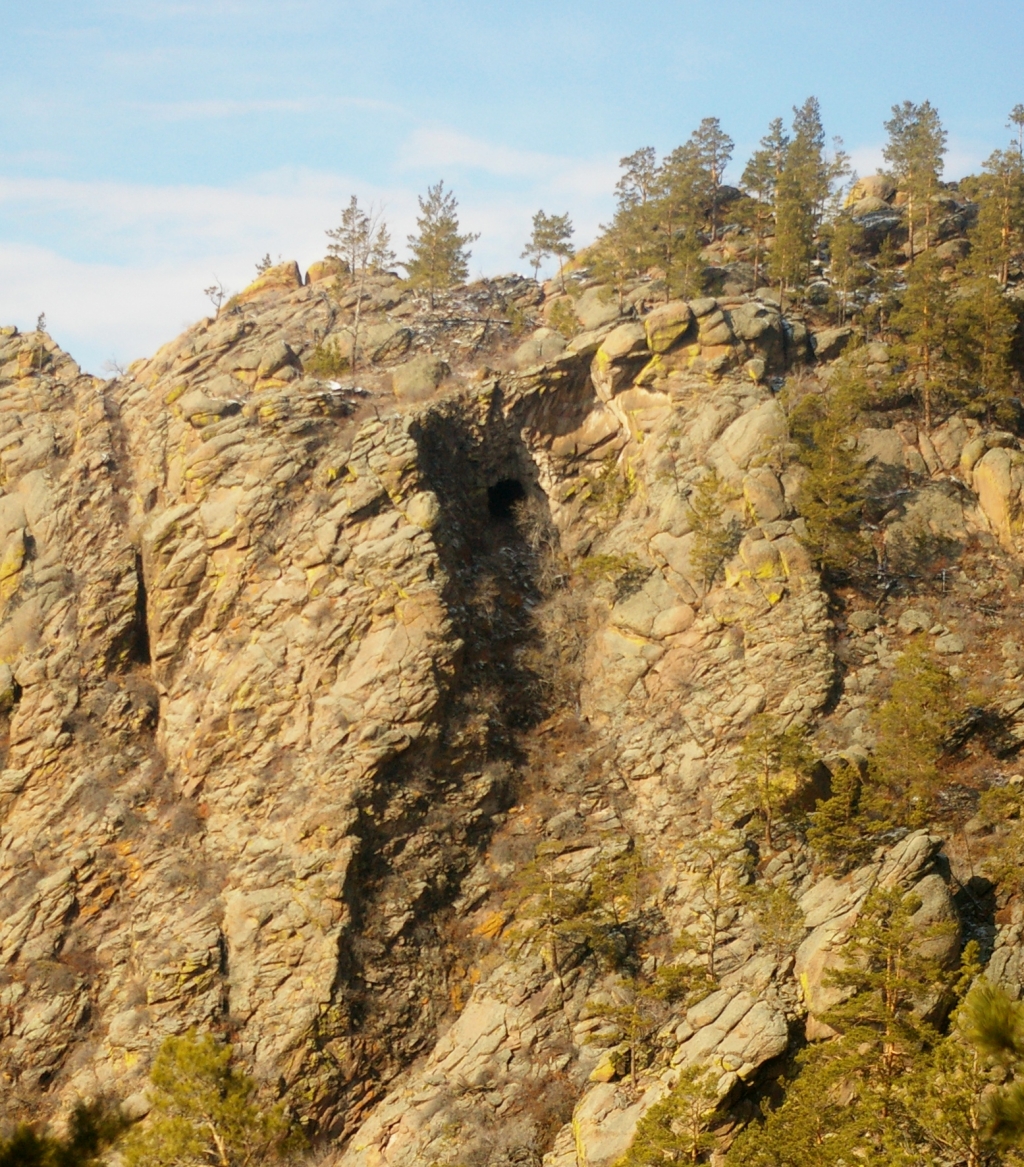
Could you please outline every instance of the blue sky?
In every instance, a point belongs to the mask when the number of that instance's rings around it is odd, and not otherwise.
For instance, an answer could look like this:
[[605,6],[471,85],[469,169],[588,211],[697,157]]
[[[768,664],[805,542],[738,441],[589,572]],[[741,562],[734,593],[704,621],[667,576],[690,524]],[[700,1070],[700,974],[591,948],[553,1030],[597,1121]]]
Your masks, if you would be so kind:
[[245,285],[264,251],[307,264],[318,257],[349,193],[383,203],[399,244],[413,226],[417,194],[442,176],[459,197],[464,227],[481,232],[471,263],[474,276],[523,268],[519,256],[534,210],[570,211],[583,244],[610,214],[618,158],[644,144],[666,151],[685,139],[703,116],[717,116],[736,141],[734,177],[768,123],[811,94],[820,97],[828,133],[841,135],[863,174],[879,163],[884,121],[895,101],[929,99],[938,106],[950,135],[947,177],[960,177],[1008,139],[1007,112],[1024,98],[1024,23],[1019,3],[979,0],[974,5],[929,1],[736,0],[726,5],[664,0],[629,6],[601,0],[427,3],[423,0],[4,0],[0,20],[5,52],[0,91],[0,322],[30,327],[42,310],[55,337],[89,369],[147,354],[209,309],[201,290],[217,276],[232,290]]

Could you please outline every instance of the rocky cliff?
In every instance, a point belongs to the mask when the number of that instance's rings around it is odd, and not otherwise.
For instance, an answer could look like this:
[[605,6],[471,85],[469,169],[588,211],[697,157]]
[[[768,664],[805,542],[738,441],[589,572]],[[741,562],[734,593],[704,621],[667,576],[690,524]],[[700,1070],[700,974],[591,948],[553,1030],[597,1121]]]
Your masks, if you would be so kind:
[[[727,860],[751,847],[729,810],[740,741],[756,713],[813,727],[829,751],[860,757],[871,744],[864,711],[907,635],[922,631],[960,674],[977,674],[1013,742],[1021,661],[1010,630],[1019,598],[1024,453],[1016,436],[955,415],[927,434],[894,405],[850,435],[877,477],[879,563],[894,561],[930,533],[947,541],[943,565],[918,566],[876,603],[825,591],[808,550],[784,388],[818,391],[852,334],[785,313],[765,288],[664,305],[642,280],[620,301],[576,275],[572,337],[545,326],[560,293],[513,277],[457,290],[430,309],[391,277],[374,278],[363,295],[362,371],[344,382],[312,372],[323,352],[351,356],[353,295],[338,295],[323,264],[306,283],[286,264],[124,376],[105,383],[85,375],[45,334],[0,333],[0,697],[4,754],[0,785],[0,1074],[6,1116],[59,1112],[77,1097],[116,1096],[132,1116],[144,1115],[146,1070],[162,1038],[193,1026],[223,1033],[269,1090],[285,1098],[339,1164],[545,1162],[610,1165],[628,1145],[638,1118],[690,1064],[712,1066],[739,1114],[802,1036],[829,991],[823,973],[873,885],[916,888],[922,921],[952,919],[984,941],[1006,981],[1018,977],[1020,920],[1010,904],[999,920],[968,896],[971,858],[949,830],[904,834],[846,877],[822,876],[795,834],[778,852],[757,854],[757,878],[798,898],[806,926],[795,959],[760,942],[750,910],[739,903],[721,918],[714,991],[666,1015],[644,1074],[627,1085],[597,1002],[624,1000],[621,979],[580,945],[558,962],[525,929],[516,875],[539,860],[558,883],[581,887],[618,856],[642,853],[648,876],[637,912],[654,921],[637,953],[647,974],[674,961],[670,941],[695,923],[709,831]],[[695,552],[691,494],[710,468],[719,476],[734,544],[711,587]],[[881,379],[891,355],[876,343],[850,356]]]

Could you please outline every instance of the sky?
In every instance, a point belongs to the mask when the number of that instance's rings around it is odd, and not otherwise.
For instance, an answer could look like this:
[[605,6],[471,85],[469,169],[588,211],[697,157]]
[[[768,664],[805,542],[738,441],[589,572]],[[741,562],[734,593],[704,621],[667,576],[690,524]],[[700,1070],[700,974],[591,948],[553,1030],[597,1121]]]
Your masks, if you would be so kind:
[[536,209],[571,214],[580,246],[612,215],[619,158],[647,144],[665,153],[685,140],[703,117],[716,116],[737,144],[730,176],[735,181],[769,122],[813,94],[819,98],[828,135],[841,135],[861,174],[880,165],[884,123],[894,102],[931,100],[949,132],[946,178],[962,177],[1009,140],[1007,112],[1024,98],[1024,25],[1019,0],[977,0],[970,6],[939,0],[733,0],[728,5],[662,0],[633,5],[602,0],[359,0],[2,0],[0,30],[5,50],[0,92],[0,323],[31,329],[42,311],[54,338],[96,375],[145,355],[212,310],[202,291],[217,279],[233,292],[250,282],[264,253],[308,265],[325,254],[326,236],[351,194],[382,207],[402,259],[420,196],[439,178],[456,193],[463,229],[481,233],[472,249],[471,276],[528,270],[520,256]]

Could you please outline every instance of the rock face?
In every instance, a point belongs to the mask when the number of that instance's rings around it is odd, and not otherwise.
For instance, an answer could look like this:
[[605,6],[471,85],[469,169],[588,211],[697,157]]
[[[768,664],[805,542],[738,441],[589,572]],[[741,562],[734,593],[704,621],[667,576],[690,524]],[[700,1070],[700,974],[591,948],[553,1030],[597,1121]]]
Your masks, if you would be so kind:
[[[642,286],[621,304],[593,284],[574,301],[584,331],[568,342],[547,328],[514,338],[493,321],[540,304],[530,281],[469,287],[432,312],[385,277],[366,287],[357,346],[352,296],[323,290],[345,273],[326,263],[304,283],[293,264],[269,270],[231,306],[109,383],[86,376],[43,334],[0,333],[0,1067],[11,1114],[57,1112],[77,1098],[115,1093],[140,1115],[148,1065],[165,1035],[208,1026],[227,1035],[258,1078],[290,1102],[344,1167],[470,1162],[611,1165],[628,1146],[639,1118],[693,1065],[713,1069],[721,1096],[738,1097],[818,1021],[838,947],[873,885],[902,886],[922,897],[921,923],[957,918],[941,839],[911,833],[842,878],[821,878],[799,848],[763,859],[758,875],[798,897],[807,924],[794,961],[761,945],[748,908],[738,904],[719,936],[714,990],[666,1012],[639,1083],[622,1083],[623,1050],[593,1002],[622,1004],[619,980],[579,952],[557,960],[521,935],[514,881],[535,854],[568,886],[640,848],[656,874],[645,906],[672,936],[696,924],[702,836],[727,828],[737,749],[754,714],[825,728],[842,747],[863,746],[859,699],[904,636],[934,635],[936,651],[966,660],[975,643],[918,602],[890,621],[871,611],[838,627],[807,548],[787,412],[763,377],[842,352],[848,331],[810,334],[766,293],[648,306]],[[856,435],[871,472],[908,478],[880,539],[893,558],[925,529],[1017,548],[1021,489],[1016,440],[955,417],[926,435],[907,423]],[[696,562],[691,492],[714,469],[735,540],[711,585]],[[314,371],[328,343],[360,363],[348,386]],[[996,948],[1006,977],[1017,975],[1020,920]],[[836,660],[839,632],[857,638],[861,658]],[[870,368],[886,368],[887,349],[857,349]],[[734,859],[746,847],[736,830],[725,833]]]

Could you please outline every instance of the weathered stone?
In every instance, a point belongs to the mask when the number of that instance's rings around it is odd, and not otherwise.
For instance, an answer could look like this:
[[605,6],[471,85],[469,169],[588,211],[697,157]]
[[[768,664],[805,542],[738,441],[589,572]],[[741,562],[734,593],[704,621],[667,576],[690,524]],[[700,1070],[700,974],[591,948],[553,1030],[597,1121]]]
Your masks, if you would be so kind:
[[689,304],[683,301],[675,301],[657,307],[644,318],[644,325],[651,353],[660,354],[668,352],[690,329],[694,316]]
[[427,355],[412,358],[392,371],[392,388],[395,395],[400,401],[415,402],[426,400],[434,394],[442,381],[450,372],[448,365],[438,358]]

